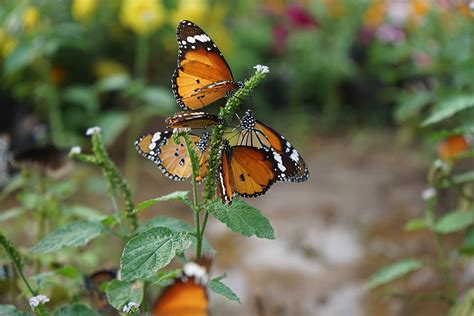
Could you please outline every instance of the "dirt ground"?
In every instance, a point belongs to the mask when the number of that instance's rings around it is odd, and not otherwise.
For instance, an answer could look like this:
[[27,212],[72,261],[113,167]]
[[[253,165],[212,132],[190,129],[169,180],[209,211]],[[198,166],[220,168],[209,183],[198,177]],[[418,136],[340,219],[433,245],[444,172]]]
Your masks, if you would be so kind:
[[[443,290],[439,272],[432,268],[425,268],[409,277],[376,291],[369,291],[363,286],[368,277],[383,265],[405,257],[431,258],[433,254],[433,241],[427,233],[411,233],[403,231],[403,225],[409,218],[422,215],[424,206],[421,193],[425,187],[426,169],[430,162],[429,158],[414,146],[409,148],[397,145],[393,135],[381,134],[374,137],[339,137],[321,140],[316,138],[303,152],[311,172],[309,181],[302,183],[275,184],[264,197],[246,200],[261,210],[270,220],[276,232],[276,241],[243,237],[229,231],[222,223],[211,219],[206,235],[218,253],[213,275],[227,273],[228,277],[223,281],[241,297],[241,305],[215,295],[211,295],[214,315],[322,315],[329,316],[350,315],[354,316],[371,315],[445,315],[448,309],[445,304],[433,300],[414,301],[409,299],[412,293],[422,293]],[[141,181],[158,181],[161,185],[150,192],[142,191],[139,198],[145,199],[157,195],[156,189],[164,194],[176,189],[185,189],[188,184],[170,183],[160,175],[147,180],[150,175],[149,166],[144,165],[147,171]],[[192,221],[186,210],[171,213],[170,206],[161,206],[152,212],[170,214]],[[402,299],[400,293],[407,294],[408,299]],[[387,293],[398,293],[396,297]]]

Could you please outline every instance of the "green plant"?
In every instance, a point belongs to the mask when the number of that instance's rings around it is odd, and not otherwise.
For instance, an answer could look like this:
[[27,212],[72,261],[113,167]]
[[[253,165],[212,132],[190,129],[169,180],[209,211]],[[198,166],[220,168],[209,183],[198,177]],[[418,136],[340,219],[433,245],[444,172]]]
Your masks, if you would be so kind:
[[[127,182],[109,156],[104,146],[100,128],[94,127],[87,131],[92,143],[92,152],[86,155],[78,146],[71,149],[70,156],[85,163],[98,167],[101,171],[106,184],[107,191],[113,203],[115,211],[113,215],[105,216],[99,213],[89,213],[88,219],[69,220],[56,226],[43,236],[29,251],[38,257],[72,248],[82,247],[103,235],[108,235],[124,243],[120,264],[121,278],[108,283],[105,287],[105,292],[111,305],[120,311],[125,309],[131,313],[137,312],[141,308],[146,312],[147,304],[144,300],[147,291],[176,277],[178,270],[165,270],[169,263],[176,257],[185,262],[199,259],[203,252],[212,253],[213,249],[205,239],[205,231],[210,215],[223,222],[233,231],[246,236],[274,239],[274,231],[268,220],[257,209],[241,200],[235,200],[232,206],[224,205],[216,196],[216,185],[214,177],[207,177],[201,197],[198,192],[196,177],[199,173],[199,160],[192,146],[187,132],[179,132],[173,137],[185,139],[193,170],[191,198],[188,191],[178,191],[165,196],[148,200],[135,205]],[[75,282],[73,287],[77,287],[79,273],[72,266],[46,272],[36,270],[37,276],[26,277],[24,273],[24,265],[16,248],[2,235],[1,242],[9,255],[31,295],[35,297],[40,293],[50,293],[44,280],[55,275],[66,276]],[[139,220],[138,214],[154,204],[172,200],[181,201],[191,209],[195,217],[194,226],[171,217],[157,216],[145,222]],[[247,97],[265,76],[267,68],[259,66],[254,76],[245,82],[243,87],[228,99],[226,106],[221,108],[220,115],[225,120],[230,120],[238,107],[241,99]],[[213,127],[207,164],[209,175],[215,174],[220,160],[219,154],[225,127],[219,125]],[[225,279],[225,274],[209,280],[208,289],[240,303],[238,296],[220,280]],[[93,314],[88,306],[69,300],[72,304],[61,307],[60,311],[81,311]],[[39,296],[40,302],[35,309],[36,313],[51,314],[47,297]],[[23,313],[12,306],[0,305],[0,311],[7,311],[15,315]],[[191,247],[195,248],[193,252],[186,251]],[[55,282],[50,278],[49,286]],[[37,288],[31,286],[32,279]]]

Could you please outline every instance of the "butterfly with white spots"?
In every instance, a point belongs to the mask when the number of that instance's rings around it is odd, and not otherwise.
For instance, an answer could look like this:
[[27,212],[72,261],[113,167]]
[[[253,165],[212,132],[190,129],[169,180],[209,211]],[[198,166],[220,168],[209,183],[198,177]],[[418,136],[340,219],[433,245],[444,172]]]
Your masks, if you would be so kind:
[[186,20],[182,20],[177,27],[178,59],[177,62],[177,67],[172,77],[172,90],[177,102],[182,108],[194,110],[202,108],[235,92],[243,84],[235,81],[229,66],[221,53],[210,37],[199,27],[195,24]]

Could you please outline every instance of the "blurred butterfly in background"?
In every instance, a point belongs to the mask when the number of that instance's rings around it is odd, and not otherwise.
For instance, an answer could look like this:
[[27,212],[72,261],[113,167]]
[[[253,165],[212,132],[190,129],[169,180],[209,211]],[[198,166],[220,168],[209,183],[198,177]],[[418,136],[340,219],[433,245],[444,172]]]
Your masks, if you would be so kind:
[[202,108],[229,95],[242,86],[242,83],[235,81],[229,66],[220,51],[208,35],[199,27],[195,24],[186,20],[182,20],[177,27],[177,41],[179,50],[178,54],[177,67],[172,76],[172,90],[177,102],[182,108],[194,110]]
[[437,147],[437,151],[440,158],[444,160],[450,160],[454,159],[458,157],[463,153],[469,150],[471,146],[472,142],[472,135],[452,135],[443,140]]
[[61,177],[71,171],[73,164],[71,159],[67,155],[52,144],[47,144],[49,145],[37,146],[15,151],[11,158],[11,163],[14,167],[23,168],[31,168],[39,170],[51,178],[56,179]]
[[309,176],[309,170],[305,162],[299,153],[283,136],[267,125],[255,119],[252,110],[247,110],[240,121],[240,133],[238,136],[238,145],[252,146],[258,148],[266,148],[274,150],[283,157],[287,157],[291,160],[285,159],[282,162],[287,171],[282,173],[281,181],[300,182],[308,180]]
[[[192,170],[190,158],[188,154],[184,139],[180,136],[179,143],[175,143],[173,139],[173,131],[164,131],[162,132],[148,133],[138,138],[135,142],[135,146],[138,152],[144,157],[153,161],[164,174],[169,178],[176,181],[184,181],[192,175]],[[189,134],[190,140],[194,143],[196,151],[199,156],[201,169],[200,174],[195,180],[202,181],[206,173],[206,165],[208,144],[210,135],[207,131],[200,137],[193,134]]]
[[216,115],[210,114],[203,112],[177,112],[173,117],[168,117],[165,121],[168,125],[169,128],[185,128],[204,129],[210,126],[224,124],[223,120]]
[[165,288],[154,304],[153,309],[153,315],[158,316],[209,316],[209,300],[206,287],[209,277],[205,267],[195,262],[187,262],[183,268],[182,274],[175,279],[172,284]]
[[117,278],[117,269],[104,269],[95,272],[88,276],[84,278],[85,285],[91,301],[91,303],[94,309],[104,315],[120,315],[109,303],[106,295],[101,287],[104,283],[109,282]]
[[232,205],[233,196],[238,195],[244,197],[256,197],[264,194],[277,180],[281,180],[285,175],[287,171],[291,177],[298,171],[294,167],[292,172],[283,165],[288,164],[295,166],[287,158],[272,150],[265,148],[258,148],[250,146],[230,146],[229,141],[225,139],[221,155],[221,163],[218,172],[218,191],[223,203]]

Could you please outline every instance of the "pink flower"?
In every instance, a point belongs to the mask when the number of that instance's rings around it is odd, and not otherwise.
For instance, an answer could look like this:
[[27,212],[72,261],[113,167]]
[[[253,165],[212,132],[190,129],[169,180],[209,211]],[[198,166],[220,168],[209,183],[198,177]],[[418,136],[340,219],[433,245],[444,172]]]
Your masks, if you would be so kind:
[[292,5],[287,8],[287,14],[290,22],[297,27],[307,29],[320,26],[319,25],[319,24],[315,18],[302,7],[294,5]]
[[388,43],[396,43],[403,42],[405,39],[405,35],[404,31],[400,29],[395,26],[387,24],[384,24],[379,27],[376,32],[376,36],[380,41]]

